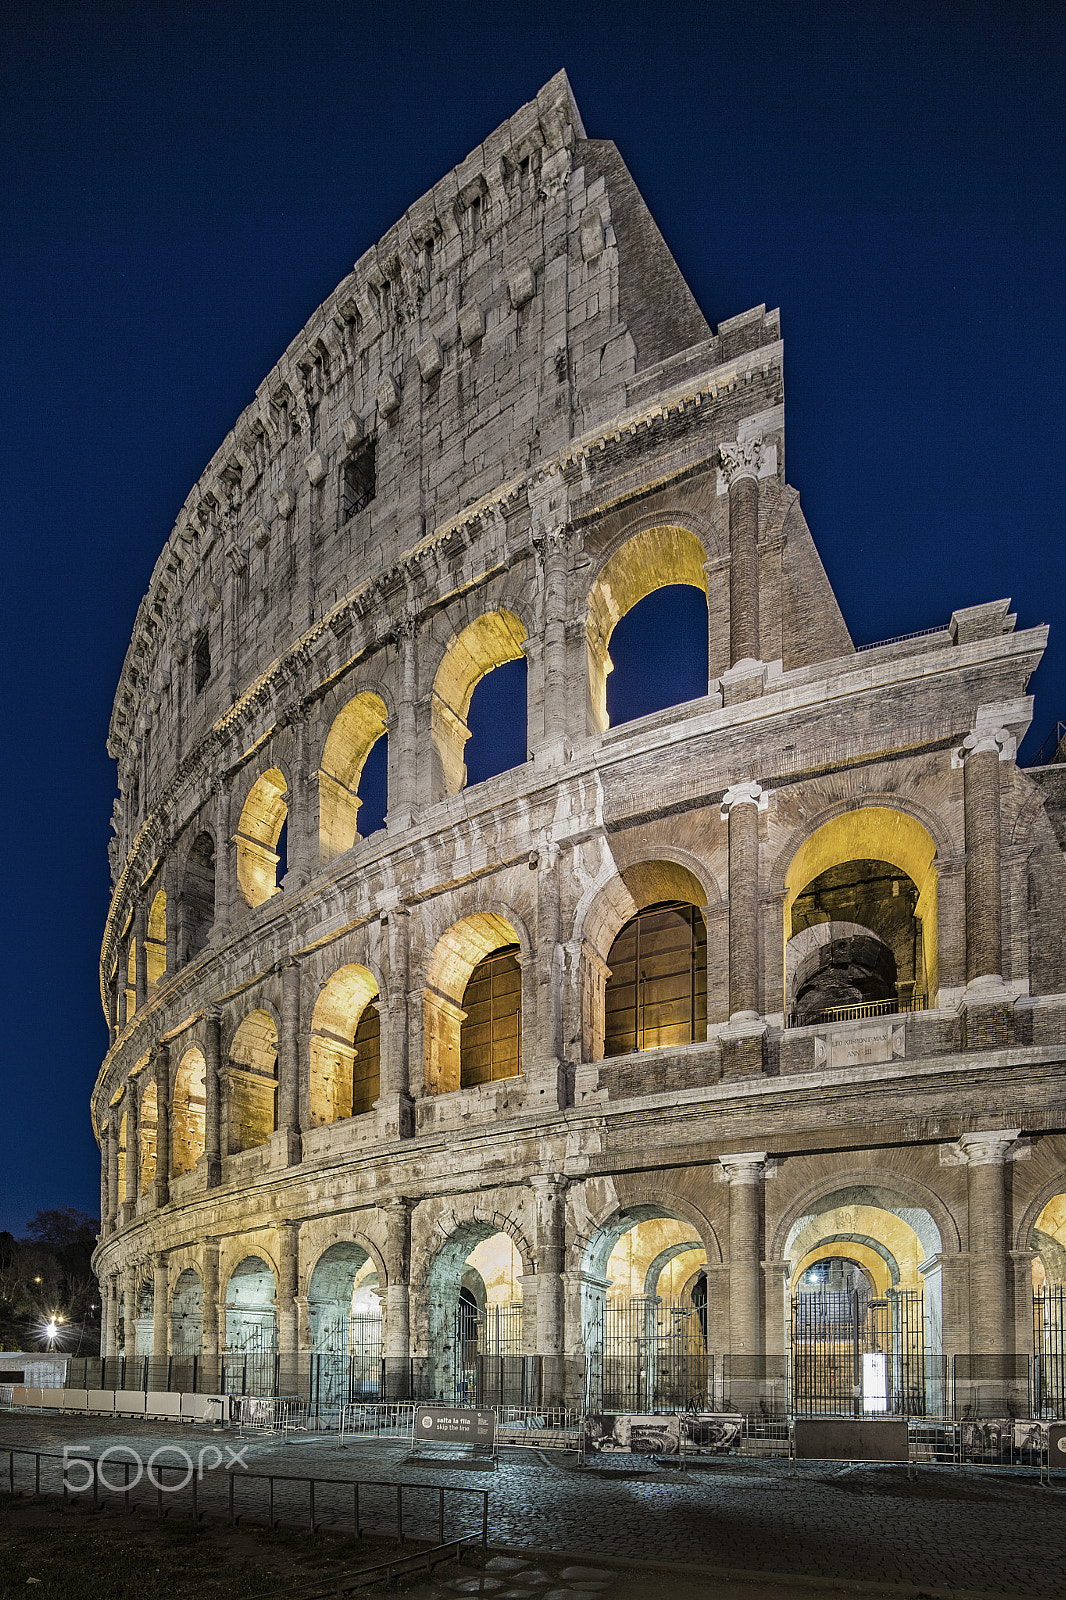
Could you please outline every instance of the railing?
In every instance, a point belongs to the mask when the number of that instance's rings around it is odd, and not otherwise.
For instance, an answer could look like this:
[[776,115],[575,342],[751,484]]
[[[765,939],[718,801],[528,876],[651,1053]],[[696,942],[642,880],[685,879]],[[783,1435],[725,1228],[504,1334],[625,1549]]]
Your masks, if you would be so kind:
[[831,1007],[799,1018],[795,1010],[786,1014],[785,1028],[793,1028],[852,1021],[884,1016],[908,1014],[927,1010],[927,996],[916,996],[909,1000],[889,999],[857,1003],[853,1005]]
[[857,646],[856,653],[861,653],[886,646],[943,633],[947,633],[949,629],[949,624],[944,624],[913,631],[886,639]]

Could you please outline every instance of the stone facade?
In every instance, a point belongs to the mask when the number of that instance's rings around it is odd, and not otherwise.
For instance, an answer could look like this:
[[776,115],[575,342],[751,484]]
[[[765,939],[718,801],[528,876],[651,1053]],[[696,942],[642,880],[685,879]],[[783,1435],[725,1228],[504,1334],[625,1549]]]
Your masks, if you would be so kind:
[[[681,1224],[706,1282],[705,1336],[722,1398],[762,1406],[787,1367],[791,1295],[807,1258],[902,1260],[892,1229],[909,1228],[943,1357],[1033,1355],[1032,1263],[1054,1282],[1066,1239],[1066,962],[1063,768],[1018,769],[1045,629],[1017,631],[1006,601],[957,611],[943,629],[855,652],[786,472],[779,316],[761,306],[710,330],[612,144],[588,138],[562,74],[406,214],[359,262],[270,372],[187,499],[139,610],[109,729],[120,780],[100,986],[112,1039],[91,1100],[102,1155],[100,1273],[107,1354],[217,1357],[256,1325],[298,1370],[328,1309],[344,1319],[368,1282],[384,1315],[382,1355],[429,1391],[450,1393],[441,1346],[479,1240],[510,1239],[523,1352],[542,1357],[543,1398],[579,1398],[611,1251],[628,1230],[656,1220]],[[606,1055],[615,940],[649,906],[697,907],[704,929],[706,1008],[688,1039]],[[610,728],[605,693],[614,625],[653,590],[673,583],[708,596],[708,682],[702,698]],[[470,698],[484,674],[510,659],[527,663],[527,762],[484,783],[466,784]],[[519,1072],[469,1081],[465,1028],[472,975],[499,950],[516,956]],[[359,834],[360,773],[381,737],[389,752],[387,825]],[[827,995],[868,968],[892,993],[804,1012],[804,995]],[[1009,1363],[989,1362],[984,1403],[1016,1404]],[[892,933],[870,931],[891,895]]]

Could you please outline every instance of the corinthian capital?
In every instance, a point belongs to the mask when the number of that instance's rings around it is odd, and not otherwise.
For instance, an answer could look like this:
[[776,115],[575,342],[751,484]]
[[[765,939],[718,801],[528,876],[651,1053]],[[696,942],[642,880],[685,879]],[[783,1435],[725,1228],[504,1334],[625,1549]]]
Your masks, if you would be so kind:
[[763,440],[760,434],[749,439],[720,445],[719,450],[722,471],[729,486],[744,478],[758,479],[764,460]]

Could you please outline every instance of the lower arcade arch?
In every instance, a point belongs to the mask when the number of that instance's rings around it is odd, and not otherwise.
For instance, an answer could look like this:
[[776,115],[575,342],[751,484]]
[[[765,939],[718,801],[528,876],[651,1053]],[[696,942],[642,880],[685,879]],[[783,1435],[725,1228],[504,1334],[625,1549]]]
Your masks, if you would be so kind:
[[244,1258],[234,1267],[227,1284],[224,1301],[224,1355],[273,1360],[277,1344],[275,1280],[273,1270],[263,1258],[253,1255]]
[[1042,1207],[1029,1234],[1029,1246],[1032,1251],[1033,1377],[1034,1415],[1066,1418],[1066,1194],[1065,1190],[1051,1196]]
[[784,1241],[787,1293],[784,1326],[790,1359],[789,1404],[794,1413],[942,1415],[946,1398],[944,1357],[941,1232],[928,1210],[889,1190],[873,1185],[842,1188],[823,1195],[793,1218]]
[[311,1381],[315,1399],[321,1405],[333,1405],[376,1398],[381,1394],[383,1343],[383,1285],[377,1262],[367,1250],[354,1241],[340,1241],[327,1248],[319,1258],[309,1278],[307,1296],[308,1320],[311,1355]]
[[170,1321],[170,1349],[174,1362],[186,1362],[200,1356],[203,1346],[203,1296],[201,1279],[193,1268],[185,1268],[178,1276],[171,1298]]
[[[427,1274],[428,1330],[436,1393],[455,1403],[489,1404],[514,1385],[514,1374],[506,1369],[509,1362],[520,1362],[528,1344],[521,1279],[530,1269],[513,1237],[489,1223],[473,1221],[461,1224],[436,1253]],[[528,1341],[533,1341],[534,1329],[528,1329]]]
[[627,1207],[593,1233],[583,1254],[581,1278],[581,1329],[585,1363],[585,1401],[589,1411],[646,1411],[708,1405],[714,1393],[714,1331],[707,1320],[717,1311],[709,1299],[706,1245],[689,1219],[665,1208],[642,1205]]

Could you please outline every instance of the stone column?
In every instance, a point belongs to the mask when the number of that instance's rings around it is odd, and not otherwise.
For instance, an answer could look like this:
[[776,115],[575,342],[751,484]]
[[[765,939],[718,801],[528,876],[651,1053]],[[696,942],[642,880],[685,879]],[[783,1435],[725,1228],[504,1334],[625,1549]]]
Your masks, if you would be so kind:
[[212,783],[212,792],[215,798],[215,825],[216,847],[215,870],[215,901],[212,938],[223,933],[230,927],[236,887],[236,864],[235,845],[230,836],[230,788],[228,779],[220,776]]
[[140,1169],[141,1143],[139,1086],[135,1080],[129,1078],[126,1089],[127,1111],[126,1159],[126,1220],[133,1220],[136,1214],[136,1208],[140,1190]]
[[998,736],[971,733],[964,742],[964,796],[965,804],[967,981],[1002,974],[999,745]]
[[403,1137],[411,1134],[413,1123],[410,1093],[408,1059],[407,998],[409,958],[409,914],[406,907],[397,904],[382,919],[381,926],[387,993],[381,997],[381,1076],[378,1106],[380,1131],[386,1137]]
[[282,1370],[286,1374],[284,1388],[296,1382],[298,1359],[298,1317],[296,1299],[299,1283],[299,1224],[291,1219],[278,1224],[277,1347]]
[[205,1150],[206,1188],[217,1187],[221,1181],[221,1147],[220,1140],[221,1126],[220,1081],[221,1059],[221,1019],[219,1010],[212,1008],[205,1012],[204,1023],[205,1083]]
[[117,1275],[111,1274],[101,1286],[107,1304],[106,1327],[106,1344],[102,1352],[111,1360],[117,1359],[119,1352],[118,1327],[118,1307],[119,1285]]
[[722,1037],[724,1077],[752,1076],[762,1072],[762,1045],[765,1028],[759,1016],[759,858],[758,811],[763,792],[758,783],[750,782],[732,786],[723,796],[722,815],[728,822],[729,890],[729,998],[730,1028]]
[[536,538],[535,543],[541,568],[543,592],[543,645],[541,660],[543,699],[543,727],[542,740],[543,758],[555,763],[565,758],[567,736],[569,732],[566,623],[568,568],[567,529],[552,528]]
[[318,868],[317,809],[313,802],[317,787],[308,770],[306,708],[298,702],[287,707],[283,720],[295,730],[295,752],[288,798],[287,818],[288,824],[288,856],[283,886],[297,889],[308,882]]
[[[562,1000],[564,980],[564,952],[561,940],[560,884],[557,870],[558,846],[549,842],[529,856],[529,868],[537,873],[536,1002],[534,1050],[523,1053],[523,1072],[526,1077],[526,1100],[529,1107],[561,1107],[566,1105],[566,1075],[563,1057]],[[531,1031],[524,1024],[523,1033]]]
[[[389,729],[391,760],[387,825],[388,831],[401,831],[412,823],[418,801],[418,766],[417,703],[418,697],[417,618],[409,611],[399,621],[395,633],[401,661],[401,691],[395,719],[395,741],[391,724]],[[394,741],[395,753],[391,749]]]
[[131,1371],[131,1365],[136,1362],[138,1356],[136,1322],[138,1310],[140,1279],[140,1271],[138,1267],[128,1266],[122,1270],[122,1292],[124,1304],[123,1329],[123,1352],[126,1362],[128,1375]]
[[112,1221],[110,1210],[109,1177],[111,1132],[109,1119],[105,1118],[100,1127],[100,1158],[101,1162],[100,1195],[101,1239],[106,1238],[111,1231]]
[[170,977],[177,971],[179,963],[178,941],[180,894],[176,853],[173,840],[167,840],[164,870],[164,886],[166,898],[165,925],[165,974]]
[[385,1378],[387,1399],[407,1399],[410,1395],[410,1275],[412,1203],[406,1197],[395,1197],[386,1203],[386,1238],[385,1261],[387,1275],[386,1308]]
[[[171,1109],[170,1056],[169,1044],[164,1040],[157,1044],[154,1059],[154,1074],[156,1086],[157,1112],[157,1130],[155,1186],[156,1206],[160,1207],[168,1203],[171,1157],[170,1113]],[[130,1157],[127,1149],[127,1162]]]
[[282,1160],[285,1166],[298,1165],[301,1159],[301,1128],[310,1127],[310,1107],[301,1104],[300,1023],[300,987],[301,973],[298,961],[290,958],[281,965],[282,995],[278,1061],[278,1131],[282,1148]]
[[729,502],[730,584],[730,664],[760,660],[758,536],[759,514],[758,476],[763,457],[762,438],[746,440],[720,446],[721,467],[728,484]]
[[115,1044],[120,1030],[119,1019],[119,996],[117,975],[107,983],[106,989],[108,1005],[109,1048]]
[[145,1005],[147,997],[147,912],[143,896],[138,896],[135,906],[131,935],[135,942],[135,1006],[138,1011]]
[[[212,1369],[217,1368],[219,1356],[219,1244],[209,1240],[203,1247],[202,1268],[202,1360]],[[218,1382],[218,1375],[213,1370],[210,1381]]]
[[153,1337],[152,1362],[155,1370],[153,1386],[158,1388],[165,1377],[165,1369],[168,1361],[169,1289],[169,1278],[168,1259],[164,1252],[155,1257],[153,1272],[154,1297],[153,1302]]
[[534,1194],[534,1211],[536,1222],[536,1335],[534,1347],[542,1362],[542,1402],[546,1405],[562,1404],[565,1397],[565,1327],[564,1308],[565,1212],[568,1183],[566,1178],[556,1175],[534,1177],[531,1181]]
[[729,1200],[730,1404],[745,1411],[757,1409],[763,1396],[763,1342],[761,1244],[763,1197],[766,1151],[724,1154],[719,1159],[729,1183]]
[[117,1000],[117,1031],[120,1035],[125,1029],[128,1019],[128,941],[121,941],[119,945],[116,970]]
[[119,1171],[120,1107],[111,1107],[109,1119],[108,1158],[108,1208],[109,1232],[119,1225]]
[[1004,1361],[986,1358],[1002,1358],[1013,1354],[1009,1240],[1005,1163],[1007,1154],[1021,1134],[1019,1129],[1000,1129],[962,1135],[957,1145],[967,1167],[967,1207],[969,1252],[970,1356],[986,1359],[974,1362],[973,1379],[978,1391],[973,1400],[989,1415],[1003,1414],[1000,1408],[1008,1402],[1009,1378]]

